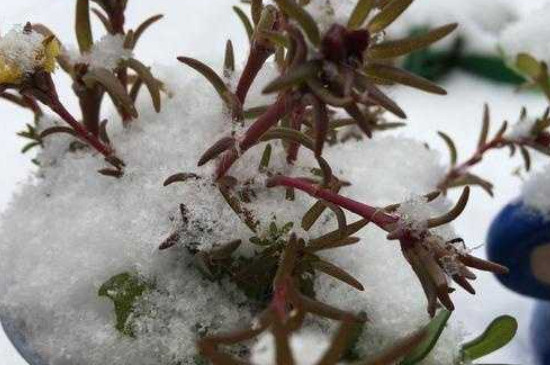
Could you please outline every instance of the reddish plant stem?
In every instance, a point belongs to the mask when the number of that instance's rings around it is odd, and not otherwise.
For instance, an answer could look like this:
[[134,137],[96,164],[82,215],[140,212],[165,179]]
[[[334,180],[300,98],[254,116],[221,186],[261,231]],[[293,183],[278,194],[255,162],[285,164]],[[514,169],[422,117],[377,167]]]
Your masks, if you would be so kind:
[[248,129],[236,148],[230,150],[223,154],[217,168],[216,178],[223,177],[229,169],[242,154],[255,145],[260,142],[261,137],[272,127],[277,124],[279,120],[292,111],[299,102],[295,95],[284,93],[279,97],[275,103],[268,108],[266,112],[259,117]]
[[482,161],[484,154],[490,150],[500,148],[504,146],[509,142],[503,136],[498,136],[488,143],[486,143],[478,148],[472,157],[464,162],[453,167],[447,174],[440,184],[438,184],[438,188],[442,190],[446,190],[453,181],[465,175],[468,171],[471,168],[477,164]]
[[[302,105],[300,105],[294,109],[291,115],[291,128],[300,131],[305,115],[305,107]],[[292,164],[296,161],[299,153],[300,144],[292,141],[289,144],[287,151],[287,163]]]
[[74,131],[79,135],[78,136],[85,141],[100,153],[105,156],[109,160],[112,156],[112,149],[108,146],[104,144],[95,136],[90,132],[75,119],[58,100],[52,100],[52,103],[48,106],[75,130]]
[[380,209],[361,203],[340,195],[332,191],[321,187],[303,179],[289,177],[281,175],[277,175],[269,179],[267,186],[270,187],[282,186],[297,189],[306,193],[316,198],[324,200],[359,215],[375,224],[379,227],[387,231],[396,223],[398,222],[399,218]]
[[244,105],[248,93],[253,82],[267,60],[274,52],[272,48],[256,42],[254,42],[251,48],[247,62],[237,86],[236,93],[237,98],[241,104]]

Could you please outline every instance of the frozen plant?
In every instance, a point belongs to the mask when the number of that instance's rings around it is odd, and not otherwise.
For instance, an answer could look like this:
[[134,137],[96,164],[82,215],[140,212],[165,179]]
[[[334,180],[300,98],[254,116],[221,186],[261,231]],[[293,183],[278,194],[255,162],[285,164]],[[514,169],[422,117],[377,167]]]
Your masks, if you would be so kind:
[[[405,113],[384,91],[396,83],[442,96],[447,92],[436,84],[392,65],[394,59],[437,42],[457,28],[451,23],[406,39],[383,39],[384,31],[411,5],[412,0],[307,1],[301,0],[249,1],[251,18],[239,7],[234,8],[249,34],[250,47],[244,68],[239,72],[231,41],[227,42],[222,74],[188,55],[177,60],[201,74],[207,82],[162,83],[131,54],[140,35],[161,16],[152,17],[134,31],[124,29],[125,0],[95,0],[101,9],[93,9],[109,34],[95,44],[91,33],[89,0],[77,0],[76,30],[80,56],[71,55],[45,26],[28,24],[17,37],[32,39],[25,54],[41,55],[30,68],[9,57],[11,48],[2,49],[4,97],[41,114],[39,102],[48,107],[71,128],[57,125],[37,134],[33,126],[25,135],[39,145],[46,135],[62,132],[78,138],[85,145],[61,152],[57,166],[43,166],[44,183],[27,187],[7,220],[17,234],[6,232],[6,245],[20,245],[24,251],[15,261],[3,260],[0,268],[10,276],[1,308],[35,331],[29,340],[40,354],[47,355],[44,327],[51,342],[65,350],[48,354],[56,362],[143,364],[246,364],[259,361],[281,365],[308,363],[327,365],[342,363],[375,364],[460,363],[472,361],[505,345],[514,335],[517,325],[511,317],[499,317],[478,340],[461,345],[462,339],[440,337],[453,309],[453,282],[473,294],[474,269],[504,274],[507,268],[472,256],[458,236],[448,233],[448,225],[462,214],[471,194],[467,185],[454,208],[443,210],[441,191],[478,182],[464,177],[486,150],[507,145],[541,147],[538,137],[545,134],[547,115],[536,133],[513,141],[504,140],[504,130],[488,143],[488,116],[477,155],[462,166],[453,165],[447,175],[433,164],[433,155],[420,144],[399,138],[372,139],[379,131],[400,126]],[[83,116],[79,122],[61,105],[52,77],[54,59],[72,78]],[[125,127],[134,123],[144,130],[124,128],[116,135],[116,153],[99,110],[104,96],[109,94]],[[348,178],[356,163],[336,164],[350,152],[361,153],[370,148],[372,161],[363,163],[372,170]],[[88,173],[95,160],[75,153],[90,146],[113,166],[99,171],[116,179]],[[298,336],[310,333],[325,338],[323,351],[311,350],[317,361],[293,353],[312,343]],[[138,117],[135,102],[141,86],[147,86],[154,106]],[[59,268],[41,264],[31,268],[19,259],[41,255],[59,260]],[[38,281],[43,302],[28,301],[28,275]],[[373,242],[380,256],[370,257],[357,245],[363,237]],[[396,287],[380,287],[378,269],[400,280]],[[66,220],[52,228],[43,210],[59,212]],[[410,288],[409,274],[414,274],[426,299]],[[25,211],[26,199],[41,201],[35,212]],[[161,89],[173,96],[160,111]],[[413,192],[422,196],[394,204],[389,204]],[[32,228],[46,233],[37,247]],[[326,285],[323,275],[346,285]],[[385,311],[406,312],[396,321]],[[151,245],[160,243],[160,252],[151,255]],[[80,244],[76,252],[70,251],[75,236]],[[370,293],[363,280],[380,289]],[[159,175],[164,178],[165,190],[158,189]],[[78,276],[67,280],[67,273],[75,270]],[[384,196],[367,195],[379,188]],[[43,252],[49,241],[56,249]],[[189,345],[196,339],[198,354]],[[351,213],[362,217],[350,223]],[[350,191],[363,195],[353,200]],[[386,259],[383,269],[374,265]],[[220,110],[211,106],[221,100]],[[416,302],[428,309],[417,310]]]

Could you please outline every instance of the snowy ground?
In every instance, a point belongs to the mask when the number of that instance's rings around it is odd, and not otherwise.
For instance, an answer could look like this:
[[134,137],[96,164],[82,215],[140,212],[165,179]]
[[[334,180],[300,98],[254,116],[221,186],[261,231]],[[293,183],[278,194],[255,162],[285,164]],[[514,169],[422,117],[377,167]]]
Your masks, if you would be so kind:
[[[521,106],[527,106],[532,113],[539,114],[544,107],[543,98],[536,94],[516,94],[512,88],[487,83],[462,74],[455,74],[443,83],[449,93],[448,97],[440,98],[404,90],[395,90],[394,95],[409,115],[410,125],[400,133],[426,141],[434,148],[444,151],[444,145],[437,139],[436,130],[442,130],[453,136],[463,157],[467,157],[474,147],[480,123],[483,103],[488,102],[491,106],[494,124],[505,119],[516,121]],[[159,0],[130,3],[129,23],[134,24],[148,15],[156,13],[165,13],[167,18],[145,37],[137,53],[146,62],[175,63],[175,56],[184,54],[219,63],[226,38],[229,34],[238,47],[244,47],[244,33],[235,17],[227,9],[234,3],[226,0],[195,1],[191,0]],[[475,297],[457,295],[458,307],[455,315],[463,321],[466,329],[472,333],[479,333],[493,317],[506,313],[514,315],[520,320],[521,332],[514,344],[491,358],[487,358],[485,362],[528,363],[528,341],[526,337],[531,301],[504,290],[491,275],[481,275],[477,286],[479,294]],[[521,163],[518,159],[509,160],[505,151],[494,153],[486,159],[478,173],[496,183],[496,197],[491,199],[476,189],[471,203],[463,217],[455,223],[456,230],[472,245],[483,243],[488,226],[492,218],[503,205],[518,194],[521,180],[510,173]],[[29,156],[19,154],[22,142],[14,133],[21,129],[29,116],[4,104],[0,104],[0,115],[5,116],[0,133],[0,164],[2,171],[0,182],[0,211],[6,207],[12,194],[17,188],[17,182],[25,180],[32,168]],[[13,24],[27,21],[42,22],[48,25],[63,39],[73,41],[71,30],[72,22],[60,15],[68,14],[67,3],[61,0],[51,1],[46,8],[41,0],[25,0],[3,5],[0,23],[3,32]],[[8,365],[25,364],[17,355],[4,337],[0,333],[0,363]],[[61,95],[71,96],[67,84]],[[533,1],[528,5],[535,8],[540,2]]]

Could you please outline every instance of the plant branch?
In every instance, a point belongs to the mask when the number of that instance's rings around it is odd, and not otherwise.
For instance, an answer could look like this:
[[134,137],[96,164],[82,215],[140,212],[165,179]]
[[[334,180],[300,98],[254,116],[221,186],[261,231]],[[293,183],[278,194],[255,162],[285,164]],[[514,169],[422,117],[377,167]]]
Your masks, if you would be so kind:
[[379,227],[385,230],[390,230],[389,226],[393,225],[398,222],[399,218],[384,211],[384,210],[364,204],[338,194],[332,191],[321,187],[303,179],[289,177],[281,175],[277,175],[269,179],[267,183],[268,187],[282,186],[297,189],[306,193],[316,198],[324,200],[337,205],[343,208],[361,216],[377,225]]

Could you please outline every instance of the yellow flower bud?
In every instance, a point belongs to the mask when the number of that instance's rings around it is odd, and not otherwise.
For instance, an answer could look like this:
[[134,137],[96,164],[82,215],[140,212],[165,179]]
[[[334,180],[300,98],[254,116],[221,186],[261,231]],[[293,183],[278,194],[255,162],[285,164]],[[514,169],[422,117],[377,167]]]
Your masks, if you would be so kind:
[[6,62],[0,55],[0,84],[18,84],[22,82],[23,77],[23,73],[21,69],[16,65]]

